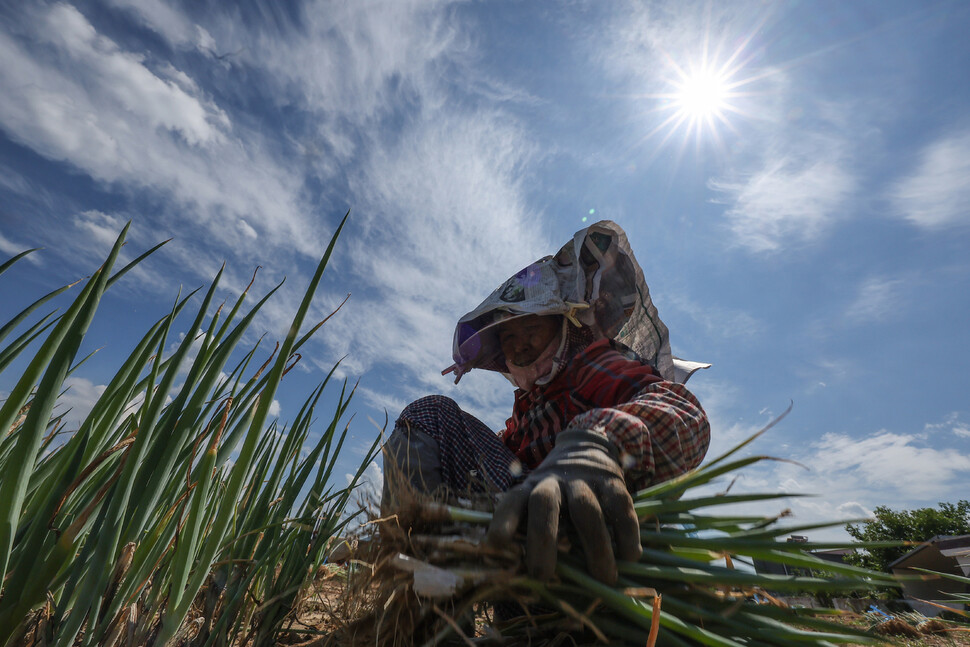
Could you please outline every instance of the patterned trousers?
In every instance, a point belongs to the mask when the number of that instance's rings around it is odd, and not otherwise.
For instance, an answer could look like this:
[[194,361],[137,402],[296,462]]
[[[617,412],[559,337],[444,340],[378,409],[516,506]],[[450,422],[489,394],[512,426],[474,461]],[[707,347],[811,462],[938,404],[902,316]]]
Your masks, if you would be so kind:
[[390,483],[402,476],[418,491],[429,493],[444,489],[454,493],[499,493],[507,490],[525,474],[519,461],[494,432],[478,419],[464,411],[449,397],[433,394],[414,401],[403,410],[384,448],[384,487],[382,508],[386,508],[391,498]]
[[[415,490],[428,493],[445,490],[455,494],[468,493],[496,494],[507,490],[521,480],[529,472],[491,429],[475,417],[461,410],[453,400],[445,396],[431,395],[412,402],[402,412],[384,448],[384,485],[381,506],[384,515],[392,513],[394,487],[388,484],[403,475]],[[523,615],[523,607],[517,602],[499,600],[493,602],[496,618],[507,620]],[[549,610],[533,606],[530,613],[545,612]]]

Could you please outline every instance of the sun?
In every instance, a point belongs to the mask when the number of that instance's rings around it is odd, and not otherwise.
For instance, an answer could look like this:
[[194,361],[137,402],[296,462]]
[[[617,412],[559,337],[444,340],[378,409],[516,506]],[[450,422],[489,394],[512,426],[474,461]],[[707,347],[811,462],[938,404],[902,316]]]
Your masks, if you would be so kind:
[[669,91],[652,96],[663,99],[657,110],[668,115],[650,134],[667,130],[664,141],[681,129],[685,132],[685,141],[694,138],[699,144],[702,139],[711,139],[720,144],[723,129],[734,129],[730,118],[740,113],[737,103],[742,94],[736,89],[748,81],[740,81],[735,77],[739,67],[732,67],[730,62],[719,64],[712,59],[701,64],[682,67],[669,60],[669,75],[666,82]]
[[701,69],[685,77],[678,83],[672,97],[675,111],[681,115],[691,120],[711,120],[715,118],[722,118],[725,110],[729,108],[729,100],[731,96],[731,91],[729,81],[725,76],[707,69]]
[[682,133],[681,152],[692,139],[699,149],[709,144],[722,151],[728,151],[728,137],[730,133],[738,134],[737,123],[755,115],[754,107],[761,81],[768,72],[749,69],[753,55],[747,50],[755,31],[746,38],[742,39],[732,51],[726,52],[719,46],[712,47],[708,37],[704,39],[694,56],[678,57],[661,49],[658,69],[661,92],[645,95],[653,101],[647,113],[660,118],[646,135],[643,142],[658,135],[662,138],[655,148],[658,152],[676,133]]

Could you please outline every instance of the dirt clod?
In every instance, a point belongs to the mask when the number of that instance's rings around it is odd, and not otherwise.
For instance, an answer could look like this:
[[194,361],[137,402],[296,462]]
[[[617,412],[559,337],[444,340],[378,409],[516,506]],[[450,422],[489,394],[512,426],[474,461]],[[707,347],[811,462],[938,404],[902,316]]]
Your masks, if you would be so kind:
[[921,634],[916,628],[904,621],[896,618],[885,621],[875,626],[874,631],[880,635],[889,636],[898,636],[910,638],[919,638]]

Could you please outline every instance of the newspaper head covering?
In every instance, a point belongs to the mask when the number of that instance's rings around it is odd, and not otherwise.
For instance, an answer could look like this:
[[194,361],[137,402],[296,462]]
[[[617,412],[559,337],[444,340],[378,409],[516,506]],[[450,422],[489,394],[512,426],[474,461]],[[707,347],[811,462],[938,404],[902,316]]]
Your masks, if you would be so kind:
[[664,379],[673,380],[677,377],[670,348],[668,330],[661,320],[652,301],[640,267],[622,229],[612,221],[600,221],[580,231],[554,255],[542,258],[515,274],[496,289],[476,308],[459,319],[456,327],[453,344],[454,365],[443,372],[455,371],[457,381],[473,367],[507,373],[505,361],[497,336],[498,325],[511,318],[532,315],[561,315],[574,325],[589,327],[595,339],[610,338],[623,343],[656,368]]

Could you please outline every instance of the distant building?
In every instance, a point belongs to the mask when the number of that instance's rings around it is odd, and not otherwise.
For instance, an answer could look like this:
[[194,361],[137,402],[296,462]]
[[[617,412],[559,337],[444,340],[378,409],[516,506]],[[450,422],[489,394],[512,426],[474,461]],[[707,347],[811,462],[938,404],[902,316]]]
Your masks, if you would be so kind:
[[[753,564],[757,573],[762,574],[793,576],[801,576],[810,575],[805,567],[796,567],[769,561],[754,559]],[[844,563],[847,555],[854,554],[855,549],[851,548],[813,551],[806,551],[806,554],[834,563]],[[808,537],[801,535],[792,535],[787,538],[786,543],[808,543]]]
[[823,560],[835,563],[847,563],[846,558],[851,555],[854,555],[856,551],[854,548],[839,548],[841,549],[836,549],[812,551],[810,554]]
[[[926,576],[924,572],[915,569],[923,569],[970,578],[970,535],[958,536],[935,536],[891,563],[888,567],[894,575],[915,575]],[[938,615],[942,610],[923,601],[939,601],[948,597],[948,594],[970,594],[970,585],[945,578],[907,581],[902,584],[905,599],[914,609],[928,616]],[[950,603],[946,605],[958,609],[966,606],[956,603]]]

